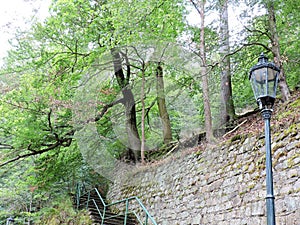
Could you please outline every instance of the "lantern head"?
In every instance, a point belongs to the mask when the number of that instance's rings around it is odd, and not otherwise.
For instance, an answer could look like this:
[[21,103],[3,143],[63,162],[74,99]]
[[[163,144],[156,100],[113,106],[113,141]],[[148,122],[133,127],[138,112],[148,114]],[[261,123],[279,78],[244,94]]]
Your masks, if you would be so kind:
[[249,78],[251,83],[255,98],[259,107],[261,110],[266,109],[272,109],[275,101],[276,96],[276,92],[278,81],[279,74],[280,70],[274,63],[270,62],[268,62],[268,58],[262,53],[258,59],[258,63],[250,69],[250,73]]

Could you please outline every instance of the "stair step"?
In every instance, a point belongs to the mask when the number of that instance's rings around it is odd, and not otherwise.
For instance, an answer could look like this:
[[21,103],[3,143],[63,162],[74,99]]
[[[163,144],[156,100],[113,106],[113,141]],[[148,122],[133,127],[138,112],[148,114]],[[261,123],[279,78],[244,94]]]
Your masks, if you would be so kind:
[[[118,214],[112,213],[108,211],[106,211],[105,216],[107,218],[115,219],[115,218],[124,220],[124,217],[126,217],[122,214]],[[89,209],[89,213],[90,215],[100,219],[100,216],[98,210],[94,209]],[[131,218],[133,217],[130,213],[127,217],[127,220],[131,220],[133,221],[135,220]],[[103,213],[102,211],[101,213]]]
[[[80,196],[78,208],[81,209],[88,208],[89,214],[93,222],[93,225],[101,225],[102,221],[101,217],[98,210],[99,209],[101,213],[103,213],[104,207],[103,208],[103,203],[96,192],[97,191],[91,191],[90,194],[87,193],[81,196]],[[125,216],[121,214],[118,214],[111,212],[109,208],[107,208],[105,214],[105,220],[103,225],[124,225],[124,222]],[[137,223],[132,214],[128,214],[127,218],[126,225],[136,225]],[[89,199],[90,201],[87,208],[87,206],[87,202]],[[95,204],[91,200],[95,200],[94,201],[97,205],[96,207]],[[106,204],[105,198],[102,198],[105,203]],[[77,205],[74,206],[77,207]]]
[[[104,221],[104,225],[124,225],[124,219],[107,219]],[[136,222],[131,220],[127,220],[126,225],[136,225]],[[92,218],[93,222],[97,224],[101,224],[102,221],[98,219]]]
[[[108,224],[112,224],[116,225],[121,224],[123,225],[124,223],[125,216],[121,214],[115,214],[110,212],[106,212],[105,215],[105,220],[104,222]],[[94,222],[102,223],[101,222],[102,220],[97,210],[93,211],[89,210],[89,214],[92,218]],[[130,213],[127,217],[127,224],[135,224],[135,220],[131,214]]]

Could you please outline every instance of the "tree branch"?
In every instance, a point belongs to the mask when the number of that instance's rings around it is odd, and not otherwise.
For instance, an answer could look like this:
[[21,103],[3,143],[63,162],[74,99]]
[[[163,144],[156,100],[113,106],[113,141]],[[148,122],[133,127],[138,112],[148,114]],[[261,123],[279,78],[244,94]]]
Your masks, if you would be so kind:
[[53,131],[52,123],[51,122],[51,118],[52,110],[51,108],[47,116],[48,120],[48,125],[50,129],[51,134]]
[[59,146],[61,145],[59,144],[61,143],[57,142],[53,144],[47,148],[37,151],[31,150],[31,152],[25,154],[19,155],[14,158],[8,160],[3,163],[0,164],[0,167],[2,167],[6,165],[19,160],[22,159],[26,158],[30,156],[41,154],[54,149]]
[[259,34],[267,36],[272,42],[272,39],[270,35],[266,32],[264,32],[260,30],[254,29],[252,30],[246,26],[244,26],[244,30],[245,28],[248,32],[253,33],[259,33]]
[[[100,113],[95,117],[94,121],[96,122],[100,120],[108,110],[110,108],[117,104],[122,103],[123,103],[124,99],[123,98],[118,100],[117,100],[105,105],[102,109]],[[90,122],[89,120],[88,122]]]
[[200,16],[201,14],[201,12],[198,7],[195,1],[194,0],[190,0],[190,1],[193,5],[195,9],[196,9],[199,14]]
[[58,138],[58,136],[56,136],[56,142],[52,144],[45,144],[41,146],[47,146],[46,148],[39,150],[35,150],[31,148],[31,143],[29,146],[28,144],[27,150],[31,151],[28,153],[21,154],[0,164],[0,167],[2,167],[13,162],[32,156],[41,154],[52,150],[58,147],[68,147],[71,145],[75,131],[76,130],[71,130],[65,134],[63,138]]
[[272,51],[269,47],[261,43],[257,42],[254,42],[250,43],[246,43],[241,46],[235,50],[223,56],[221,60],[218,61],[213,64],[206,65],[209,67],[213,68],[218,65],[220,64],[220,62],[224,61],[224,59],[232,55],[233,55],[242,50],[246,47],[258,45],[258,46],[262,46],[264,48],[269,52]]
[[131,73],[131,69],[129,59],[127,55],[127,51],[126,53],[124,53],[121,51],[120,50],[121,55],[125,58],[125,63],[127,64],[125,64],[127,69],[126,76],[125,81],[126,79],[126,83],[128,86],[130,79]]
[[3,143],[0,143],[0,150],[3,149],[13,149],[15,148],[11,145]]
[[[11,102],[11,101],[0,100],[0,101],[4,103],[12,106],[16,108],[18,108],[24,110],[30,111],[38,114],[44,115],[46,114],[45,112],[33,109],[26,106],[26,107],[19,104],[19,105],[16,104]],[[23,101],[27,104],[28,106],[28,102]]]

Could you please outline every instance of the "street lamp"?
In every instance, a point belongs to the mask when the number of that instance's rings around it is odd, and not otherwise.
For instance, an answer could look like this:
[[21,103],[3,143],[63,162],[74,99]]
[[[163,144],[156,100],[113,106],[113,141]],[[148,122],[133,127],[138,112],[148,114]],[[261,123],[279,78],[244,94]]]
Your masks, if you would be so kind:
[[275,210],[274,203],[273,182],[272,169],[271,146],[270,124],[270,120],[276,96],[276,91],[278,82],[278,78],[280,70],[274,63],[268,62],[268,58],[262,53],[261,53],[257,64],[251,68],[249,78],[251,83],[255,98],[260,109],[263,118],[265,123],[265,135],[266,157],[266,183],[267,193],[266,197],[267,219],[267,225],[275,225]]

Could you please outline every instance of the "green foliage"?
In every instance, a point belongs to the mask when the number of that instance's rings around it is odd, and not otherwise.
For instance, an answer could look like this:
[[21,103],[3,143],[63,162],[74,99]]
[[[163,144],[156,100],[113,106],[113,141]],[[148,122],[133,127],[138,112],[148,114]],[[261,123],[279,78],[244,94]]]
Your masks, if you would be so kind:
[[[125,134],[123,105],[119,103],[112,106],[94,123],[94,119],[110,104],[121,99],[121,88],[113,74],[113,68],[110,50],[118,46],[123,52],[122,59],[129,55],[131,70],[129,85],[135,95],[138,129],[140,129],[141,113],[140,93],[142,68],[148,82],[146,86],[145,104],[147,109],[146,128],[146,137],[149,148],[159,148],[162,144],[162,127],[156,102],[155,81],[155,66],[158,60],[163,60],[166,98],[174,137],[179,140],[181,131],[200,129],[204,121],[199,69],[194,69],[199,65],[189,52],[169,43],[175,43],[182,38],[183,33],[197,37],[200,29],[187,27],[185,22],[186,10],[186,1],[178,0],[89,1],[83,0],[57,0],[52,3],[49,16],[43,23],[37,23],[27,32],[17,32],[4,67],[1,71],[0,130],[0,165],[6,165],[0,169],[1,181],[1,191],[0,195],[1,215],[4,219],[11,213],[18,215],[22,212],[30,213],[28,209],[31,203],[43,209],[37,216],[42,224],[55,224],[62,219],[70,219],[69,223],[81,224],[79,217],[70,210],[70,202],[65,202],[57,197],[62,193],[73,193],[77,182],[83,182],[92,187],[99,183],[107,188],[108,181],[87,165],[86,158],[81,154],[82,146],[98,151],[104,149],[107,154],[120,159],[128,148],[122,138]],[[244,31],[246,38],[233,46],[232,51],[238,50],[231,56],[233,94],[237,112],[256,107],[248,78],[248,73],[251,66],[255,64],[259,54],[269,48],[270,40],[267,36],[268,32],[266,16],[260,16],[253,19],[248,31]],[[288,84],[293,89],[300,83],[299,70],[299,2],[290,1],[276,1],[278,31]],[[213,117],[217,118],[220,86],[218,64],[220,57],[217,52],[218,42],[217,30],[208,26],[205,30],[206,35],[208,63]],[[78,135],[85,125],[94,125],[97,136],[91,136],[93,140],[99,138],[99,142],[79,144],[74,134]],[[154,45],[158,55],[146,60]],[[192,38],[192,43],[184,43],[183,46],[197,45],[196,38]],[[124,71],[128,72],[128,65],[123,64]],[[247,47],[239,49],[245,42]],[[168,53],[167,46],[173,48]],[[49,201],[54,203],[50,208]]]
[[299,38],[300,32],[299,24],[300,22],[299,16],[298,16],[300,8],[300,3],[291,1],[278,1],[277,3],[278,11],[276,19],[276,22],[280,39],[281,48],[283,64],[284,66],[288,84],[293,91],[296,86],[300,84],[300,77],[298,72],[300,63],[299,60],[299,52],[298,50],[300,46]]
[[44,208],[39,212],[32,215],[33,216],[34,224],[47,225],[66,224],[76,224],[81,225],[79,224],[91,225],[92,223],[88,214],[86,211],[75,211],[73,207],[72,203],[69,199],[62,196],[52,201],[50,206]]
[[[3,180],[10,179],[12,183],[6,182],[3,187],[4,193],[14,190],[15,196],[8,195],[2,198],[1,202],[12,201],[4,207],[9,211],[16,201],[20,206],[24,203],[24,207],[15,207],[14,215],[27,210],[29,202],[34,199],[34,204],[39,204],[44,207],[47,201],[53,201],[55,192],[73,192],[77,181],[82,181],[92,186],[96,183],[103,182],[105,187],[107,181],[98,176],[85,164],[73,134],[87,121],[94,118],[84,117],[76,120],[78,105],[82,99],[76,99],[76,94],[83,84],[85,73],[87,77],[91,71],[103,62],[99,61],[104,52],[111,49],[117,45],[124,45],[134,42],[147,41],[151,42],[158,39],[172,41],[184,30],[184,5],[179,1],[116,1],[112,2],[104,1],[95,2],[91,1],[80,1],[62,0],[53,2],[50,10],[51,16],[42,23],[37,23],[28,31],[16,34],[16,38],[12,42],[12,48],[6,61],[5,67],[1,72],[1,77],[6,91],[2,92],[0,110],[1,116],[0,141],[5,144],[5,148],[1,150],[1,164],[5,165],[10,162],[17,162],[28,163],[26,168],[15,164],[15,168],[21,169],[22,173],[3,173]],[[106,146],[111,155],[119,157],[124,147],[122,143],[116,139],[111,122],[110,111],[97,124],[98,136],[104,136],[111,140]],[[113,78],[100,84],[98,93],[94,95],[99,101],[94,107],[100,112],[104,106],[116,99],[120,89]],[[15,81],[12,86],[11,77],[16,77]],[[156,113],[154,107],[149,117]],[[132,76],[133,80],[140,78]],[[56,211],[51,209],[49,214]],[[34,191],[28,192],[31,187]],[[18,177],[19,182],[14,183]]]
[[[270,61],[273,61],[273,56],[270,51],[271,49],[271,43],[268,25],[268,18],[267,15],[257,16],[250,22],[252,22],[245,32],[247,33],[246,46],[243,50],[232,56],[234,73],[233,78],[233,95],[235,99],[235,103],[239,111],[248,106],[250,102],[254,103],[253,96],[250,85],[248,81],[248,77],[250,68],[257,63],[257,59],[260,53],[263,52],[268,55]],[[277,31],[280,39],[280,47],[282,60],[288,85],[293,90],[299,83],[299,76],[298,72],[299,64],[299,55],[297,50],[299,43],[299,26],[296,25],[299,23],[299,17],[296,10],[300,8],[299,3],[292,3],[292,1],[274,1],[276,16]],[[264,1],[251,1],[251,5],[260,4],[259,7],[264,8]],[[250,104],[251,108],[255,107],[255,104]]]

